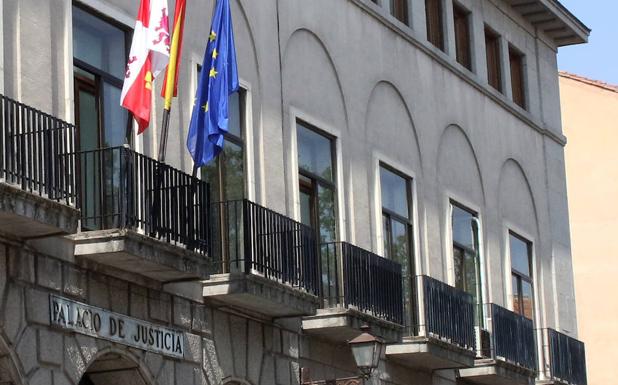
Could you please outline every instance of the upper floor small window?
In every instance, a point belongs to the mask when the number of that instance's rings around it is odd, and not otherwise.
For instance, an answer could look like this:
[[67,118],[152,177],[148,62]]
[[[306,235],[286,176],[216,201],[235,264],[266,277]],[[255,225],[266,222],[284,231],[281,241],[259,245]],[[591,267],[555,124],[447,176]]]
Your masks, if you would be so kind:
[[469,12],[465,9],[453,2],[453,12],[455,32],[456,54],[456,61],[471,71],[472,68],[471,53],[471,46],[470,42],[471,37],[470,33]]
[[515,234],[510,231],[509,236],[511,266],[513,303],[513,311],[533,320],[533,311],[534,307],[533,292],[532,263],[532,243]]
[[391,14],[400,21],[408,26],[408,0],[390,0],[390,4]]
[[486,52],[487,70],[488,82],[492,87],[501,92],[502,92],[502,75],[500,41],[500,36],[488,27],[485,27],[485,36]]
[[428,41],[441,50],[444,51],[444,30],[443,21],[442,0],[426,0],[425,3],[427,31],[427,37]]
[[509,56],[511,77],[512,95],[513,100],[516,104],[525,109],[526,108],[525,87],[524,62],[524,55],[512,46],[509,46]]

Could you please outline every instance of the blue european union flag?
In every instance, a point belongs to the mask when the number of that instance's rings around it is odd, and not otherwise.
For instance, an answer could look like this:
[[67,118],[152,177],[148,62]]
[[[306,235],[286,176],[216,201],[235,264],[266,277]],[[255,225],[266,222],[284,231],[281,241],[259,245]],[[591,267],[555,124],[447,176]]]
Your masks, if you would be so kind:
[[224,140],[224,134],[228,132],[228,105],[229,95],[238,90],[239,84],[233,30],[229,0],[217,0],[216,6],[201,71],[187,139],[187,147],[193,158],[195,167],[201,167],[216,157],[223,148]]

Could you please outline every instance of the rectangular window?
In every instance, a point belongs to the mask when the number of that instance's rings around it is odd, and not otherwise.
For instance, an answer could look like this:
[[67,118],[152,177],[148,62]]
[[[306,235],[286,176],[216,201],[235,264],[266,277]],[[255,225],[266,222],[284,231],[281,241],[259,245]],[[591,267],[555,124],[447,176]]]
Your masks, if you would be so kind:
[[533,320],[534,308],[533,290],[532,267],[532,243],[515,234],[510,231],[509,237],[511,264],[513,301],[513,311]]
[[456,58],[459,63],[471,71],[471,49],[470,38],[469,13],[468,11],[454,3],[453,4],[454,26],[455,30]]
[[90,230],[117,226],[116,207],[118,203],[112,199],[114,192],[118,190],[120,177],[117,157],[110,155],[102,160],[91,151],[104,148],[120,146],[131,139],[131,119],[127,111],[118,104],[125,75],[129,30],[80,6],[72,6],[74,90],[75,115],[77,132],[77,151],[90,151],[82,156],[81,179],[80,183],[82,198],[81,207],[83,220],[82,228]]
[[390,0],[391,14],[400,21],[408,26],[408,0]]
[[524,73],[524,55],[514,48],[509,46],[509,55],[511,78],[512,94],[513,100],[516,104],[525,109],[526,107]]
[[212,202],[218,202],[236,200],[240,200],[245,198],[244,151],[244,118],[246,92],[241,89],[230,96],[228,111],[229,116],[228,131],[224,136],[224,146],[222,151],[214,161],[202,167],[202,179],[210,182],[211,195]]
[[452,231],[455,285],[459,289],[465,291],[472,295],[475,306],[475,325],[479,326],[483,326],[482,313],[482,298],[480,268],[479,239],[479,231],[476,213],[454,203],[451,204],[452,214],[451,220],[452,226]]
[[502,92],[501,56],[500,51],[500,36],[486,26],[485,31],[486,54],[487,68],[488,82],[492,87],[501,92]]
[[441,50],[444,51],[444,30],[443,23],[442,4],[442,0],[425,0],[426,12],[427,36],[428,41]]
[[415,325],[413,317],[414,300],[412,289],[412,282],[415,273],[412,244],[411,180],[384,165],[380,165],[380,172],[384,250],[384,256],[401,264],[404,292],[404,302],[406,322],[406,326]]
[[315,228],[322,243],[336,241],[336,198],[334,159],[334,140],[302,122],[297,122],[297,132],[298,154],[301,212],[301,222]]
[[114,24],[77,6],[73,6],[72,10],[75,90],[76,110],[76,120],[78,131],[78,145],[80,151],[117,146],[124,144],[131,121],[128,112],[118,104],[125,75],[125,68],[127,60],[128,32],[124,27]]

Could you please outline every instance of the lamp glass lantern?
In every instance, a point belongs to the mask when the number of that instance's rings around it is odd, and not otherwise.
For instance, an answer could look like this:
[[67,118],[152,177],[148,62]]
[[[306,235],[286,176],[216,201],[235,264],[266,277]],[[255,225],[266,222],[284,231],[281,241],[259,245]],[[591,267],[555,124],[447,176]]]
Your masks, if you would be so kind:
[[363,326],[360,330],[364,332],[347,343],[350,345],[357,367],[366,378],[369,378],[374,370],[378,367],[380,358],[382,356],[384,347],[384,340],[369,333],[370,329],[368,326]]

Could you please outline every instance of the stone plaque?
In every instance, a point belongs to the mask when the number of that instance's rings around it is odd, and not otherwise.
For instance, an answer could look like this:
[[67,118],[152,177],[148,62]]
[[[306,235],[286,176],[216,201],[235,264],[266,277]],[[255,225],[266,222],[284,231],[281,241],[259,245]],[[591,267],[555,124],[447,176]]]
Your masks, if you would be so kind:
[[101,338],[133,347],[178,358],[184,358],[184,336],[183,332],[160,326],[134,318],[112,312],[68,299],[50,295],[50,321],[53,326],[98,338]]

